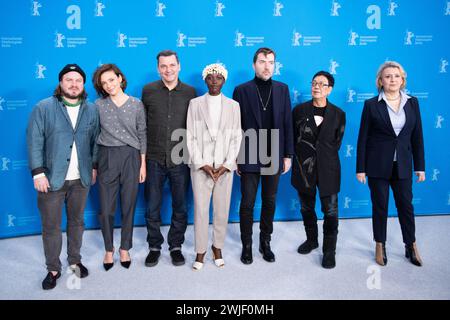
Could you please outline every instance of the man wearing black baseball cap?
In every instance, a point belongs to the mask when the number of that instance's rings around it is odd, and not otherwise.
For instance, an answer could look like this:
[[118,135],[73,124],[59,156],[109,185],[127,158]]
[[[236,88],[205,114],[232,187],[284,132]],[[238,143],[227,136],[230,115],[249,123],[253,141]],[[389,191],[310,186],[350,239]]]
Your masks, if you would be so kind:
[[38,206],[41,215],[42,225],[42,234],[48,274],[41,284],[44,290],[53,289],[56,285],[56,281],[61,275],[62,266],[59,258],[62,246],[61,222],[62,218],[62,206],[66,204],[67,224],[67,246],[68,262],[70,267],[78,277],[83,278],[88,276],[88,270],[81,262],[80,252],[84,227],[84,209],[90,186],[96,179],[95,165],[97,156],[97,146],[96,141],[99,131],[99,119],[96,106],[86,101],[86,94],[84,87],[86,76],[83,70],[76,64],[68,64],[59,73],[59,82],[53,96],[40,101],[35,107],[31,113],[27,129],[27,141],[29,164],[37,192]]

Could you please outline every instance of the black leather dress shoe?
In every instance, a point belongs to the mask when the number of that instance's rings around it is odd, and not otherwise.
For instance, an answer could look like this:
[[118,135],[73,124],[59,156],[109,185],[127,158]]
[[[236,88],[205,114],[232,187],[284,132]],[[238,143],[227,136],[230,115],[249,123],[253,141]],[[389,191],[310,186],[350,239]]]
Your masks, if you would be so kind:
[[241,257],[240,259],[243,264],[250,264],[253,262],[252,253],[252,244],[245,244],[247,245],[243,245]]
[[170,252],[171,259],[174,266],[180,266],[185,264],[185,259],[181,251],[182,250],[174,250]]
[[74,266],[72,266],[70,267],[77,277],[82,278],[84,278],[88,276],[89,274],[88,270],[81,262],[79,263],[78,263]]
[[42,285],[42,286],[44,290],[49,290],[55,288],[57,283],[57,279],[61,277],[61,273],[59,272],[58,271],[56,275],[51,274],[53,273],[49,271],[45,279],[43,280]]
[[161,254],[160,251],[150,251],[146,258],[145,262],[145,266],[150,267],[156,266],[158,263],[159,258]]
[[260,243],[259,252],[262,253],[263,257],[264,260],[268,262],[275,262],[275,256],[270,247],[270,242],[268,241],[261,241]]

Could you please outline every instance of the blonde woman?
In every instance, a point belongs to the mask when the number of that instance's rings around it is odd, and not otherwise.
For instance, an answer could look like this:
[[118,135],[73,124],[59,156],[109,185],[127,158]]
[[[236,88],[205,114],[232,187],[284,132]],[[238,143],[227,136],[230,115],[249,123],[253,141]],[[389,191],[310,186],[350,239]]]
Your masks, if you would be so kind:
[[386,238],[389,192],[389,186],[392,189],[399,217],[405,249],[405,255],[415,266],[422,266],[422,262],[416,245],[414,211],[412,203],[412,171],[414,171],[418,182],[425,181],[425,168],[424,145],[420,111],[417,98],[407,95],[404,90],[406,85],[406,73],[399,63],[392,61],[387,61],[380,66],[376,78],[376,83],[379,95],[365,101],[358,138],[357,153],[357,172],[356,176],[359,182],[366,183],[367,177],[371,196],[374,239],[376,243],[375,259],[378,264],[383,266],[387,264],[387,257],[385,244]]

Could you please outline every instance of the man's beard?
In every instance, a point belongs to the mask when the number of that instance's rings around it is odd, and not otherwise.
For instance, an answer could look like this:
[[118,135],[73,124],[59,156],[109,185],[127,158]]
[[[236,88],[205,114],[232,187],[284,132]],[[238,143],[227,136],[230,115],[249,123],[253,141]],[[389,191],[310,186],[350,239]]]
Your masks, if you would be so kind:
[[61,87],[62,95],[63,96],[70,99],[78,99],[82,98],[83,94],[83,90],[80,94],[76,95],[73,95],[70,93],[66,91],[62,88]]

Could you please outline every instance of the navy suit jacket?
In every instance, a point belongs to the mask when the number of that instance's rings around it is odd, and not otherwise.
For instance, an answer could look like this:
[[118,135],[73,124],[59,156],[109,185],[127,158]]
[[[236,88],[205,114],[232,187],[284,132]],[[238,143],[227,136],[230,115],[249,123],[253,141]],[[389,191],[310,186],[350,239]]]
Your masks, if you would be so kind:
[[[288,157],[292,157],[294,153],[293,140],[293,131],[291,111],[291,105],[288,86],[286,84],[272,80],[273,124],[273,129],[279,129],[279,170],[283,170],[283,158]],[[233,100],[238,101],[241,109],[241,125],[244,132],[249,129],[253,129],[258,130],[262,128],[262,121],[261,108],[257,91],[257,85],[253,79],[236,87],[233,93]],[[245,152],[245,163],[238,163],[239,170],[242,172],[260,172],[261,166],[259,155],[257,157],[257,163],[250,163],[251,157],[249,159],[249,139],[243,138],[241,146],[241,152]],[[258,145],[259,147],[259,135],[257,130]]]
[[361,122],[358,139],[357,152],[357,173],[365,173],[369,177],[389,179],[392,173],[394,152],[397,151],[398,174],[400,179],[404,179],[411,178],[414,164],[414,171],[425,171],[424,145],[421,118],[418,101],[416,97],[410,97],[404,107],[406,118],[406,122],[398,137],[395,133],[390,120],[387,108],[386,102],[383,100],[378,101],[378,95],[365,101],[364,107],[361,118]]

